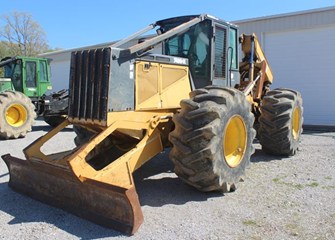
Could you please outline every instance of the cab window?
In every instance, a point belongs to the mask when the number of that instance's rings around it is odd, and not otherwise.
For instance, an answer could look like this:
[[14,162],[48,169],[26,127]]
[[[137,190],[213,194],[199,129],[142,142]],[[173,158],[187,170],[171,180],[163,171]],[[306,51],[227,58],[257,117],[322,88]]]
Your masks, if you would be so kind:
[[45,61],[40,61],[39,65],[40,75],[40,81],[43,82],[47,82],[48,80],[47,69],[47,65]]
[[[192,76],[196,78],[199,77],[201,78],[209,76],[210,67],[210,41],[209,36],[211,25],[209,21],[205,21],[201,23],[192,27],[186,32],[173,37],[165,42],[165,54],[173,56],[177,56],[187,58],[189,59],[189,66]],[[167,31],[175,25],[171,26],[165,26]]]
[[238,65],[237,60],[238,62],[237,51],[237,30],[233,28],[230,28],[229,33],[229,46],[231,50],[230,50],[229,54],[229,58],[228,58],[230,62],[232,70],[233,69],[238,69]]
[[36,88],[36,62],[33,62],[29,61],[27,62],[26,63],[26,86],[30,88]]

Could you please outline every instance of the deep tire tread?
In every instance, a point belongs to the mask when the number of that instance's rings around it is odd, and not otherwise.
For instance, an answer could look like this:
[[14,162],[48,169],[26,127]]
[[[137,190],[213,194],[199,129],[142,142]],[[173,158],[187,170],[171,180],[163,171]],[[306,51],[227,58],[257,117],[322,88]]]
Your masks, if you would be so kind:
[[[23,137],[27,136],[25,135],[32,130],[32,126],[37,116],[35,111],[35,107],[31,100],[21,92],[11,91],[7,91],[0,93],[0,138],[7,139],[14,139]],[[13,104],[19,104],[25,108],[27,112],[27,119],[25,123],[19,127],[15,127],[8,124],[5,118],[5,112],[8,107]]]
[[[294,155],[297,149],[300,136],[302,132],[302,124],[303,120],[302,115],[303,111],[302,100],[300,93],[291,89],[279,88],[268,92],[266,96],[263,99],[261,106],[261,115],[259,119],[260,126],[258,132],[259,139],[263,150],[264,151],[270,154],[287,156]],[[301,116],[299,129],[299,137],[296,139],[293,138],[291,121],[292,121],[293,112],[296,107],[300,108]]]
[[[215,86],[210,86],[203,89],[199,89],[190,93],[191,99],[181,101],[181,111],[172,118],[175,124],[175,130],[169,134],[169,139],[174,146],[170,152],[170,158],[173,162],[175,166],[175,173],[185,182],[201,191],[230,191],[236,188],[235,185],[239,181],[241,176],[244,175],[245,169],[250,164],[250,157],[254,150],[252,142],[256,134],[253,128],[254,117],[250,110],[250,105],[242,93],[235,89]],[[235,168],[230,168],[224,159],[222,151],[223,133],[227,120],[235,114],[242,115],[247,128],[248,136],[248,140],[247,149],[243,160],[239,166]]]

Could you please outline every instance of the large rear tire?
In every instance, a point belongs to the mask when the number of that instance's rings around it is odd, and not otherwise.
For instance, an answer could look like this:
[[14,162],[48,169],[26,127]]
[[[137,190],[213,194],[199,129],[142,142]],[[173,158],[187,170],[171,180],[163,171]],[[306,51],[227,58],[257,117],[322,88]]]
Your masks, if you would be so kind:
[[303,115],[302,99],[300,93],[296,91],[288,89],[279,88],[268,92],[264,97],[261,106],[261,114],[259,118],[260,128],[259,126],[258,135],[260,143],[264,152],[275,155],[281,155],[288,156],[295,155],[298,148],[299,141],[302,131]]
[[26,136],[26,134],[32,130],[32,126],[36,117],[35,107],[29,98],[20,92],[7,91],[0,94],[0,138],[7,139],[14,139]]
[[169,140],[172,142],[173,146],[170,152],[170,158],[173,162],[175,167],[175,173],[185,182],[201,191],[217,191],[228,192],[236,189],[236,184],[241,178],[250,162],[250,157],[254,150],[252,143],[255,136],[255,130],[253,129],[254,117],[250,110],[250,105],[243,94],[236,89],[212,86],[203,89],[199,89],[190,93],[191,99],[181,101],[181,111],[173,117],[175,128],[169,135]]

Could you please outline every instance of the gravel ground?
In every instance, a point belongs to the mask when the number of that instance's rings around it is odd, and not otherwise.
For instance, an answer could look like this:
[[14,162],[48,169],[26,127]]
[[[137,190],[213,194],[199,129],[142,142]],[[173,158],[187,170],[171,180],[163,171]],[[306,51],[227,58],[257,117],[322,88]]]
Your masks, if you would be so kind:
[[[137,233],[133,237],[128,237],[112,230],[101,227],[60,210],[41,203],[12,191],[7,184],[9,177],[7,169],[4,162],[0,161],[0,239],[157,239],[335,239],[335,133],[325,132],[307,132],[302,135],[300,149],[296,156],[289,158],[281,158],[267,155],[262,152],[259,144],[255,143],[256,151],[251,159],[252,163],[248,169],[244,181],[239,184],[235,192],[223,195],[216,193],[205,194],[192,189],[179,180],[172,171],[173,167],[168,158],[168,153],[163,153],[156,157],[135,173],[135,180],[145,220]],[[38,137],[51,129],[41,121],[37,121],[32,132],[24,139],[0,141],[0,155],[8,153],[18,157],[23,157],[22,149]],[[63,148],[71,148],[74,134],[70,128],[60,133],[55,140],[44,147],[44,151],[53,151]]]

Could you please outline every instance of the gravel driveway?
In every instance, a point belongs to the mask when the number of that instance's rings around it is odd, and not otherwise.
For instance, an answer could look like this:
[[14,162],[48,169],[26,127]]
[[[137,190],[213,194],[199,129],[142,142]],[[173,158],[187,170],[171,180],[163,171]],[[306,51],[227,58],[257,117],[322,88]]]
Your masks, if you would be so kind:
[[[255,143],[256,151],[251,159],[252,163],[248,170],[244,181],[239,184],[235,192],[223,195],[216,193],[201,193],[189,187],[179,180],[173,172],[173,167],[168,158],[168,153],[162,153],[144,166],[135,173],[135,180],[144,216],[144,223],[133,237],[128,237],[112,230],[103,228],[85,220],[76,217],[63,211],[41,203],[12,191],[7,185],[9,177],[7,169],[3,161],[0,162],[0,239],[157,239],[335,239],[335,133],[325,132],[305,132],[302,136],[300,150],[295,157],[287,158],[281,158],[267,155],[262,152],[259,144]],[[42,121],[37,121],[32,132],[24,139],[0,141],[0,155],[8,153],[18,157],[23,157],[22,149],[38,137],[51,129]],[[69,148],[73,146],[72,140],[74,136],[73,129],[69,128],[64,131],[51,143],[45,147],[45,151],[54,151],[61,148]]]

